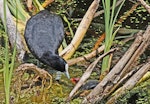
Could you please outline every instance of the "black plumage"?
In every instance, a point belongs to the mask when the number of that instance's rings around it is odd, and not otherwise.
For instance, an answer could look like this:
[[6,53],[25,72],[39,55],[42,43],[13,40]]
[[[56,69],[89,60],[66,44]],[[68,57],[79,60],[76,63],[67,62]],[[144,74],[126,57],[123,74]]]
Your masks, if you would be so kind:
[[27,22],[25,30],[25,32],[24,36],[28,47],[32,54],[38,59],[45,64],[46,64],[54,69],[62,72],[66,72],[67,74],[67,76],[69,76],[68,71],[68,65],[65,60],[58,55],[58,49],[60,46],[63,40],[64,36],[64,28],[63,23],[61,19],[58,15],[51,13],[50,12],[46,10],[43,10],[38,13],[30,18]]

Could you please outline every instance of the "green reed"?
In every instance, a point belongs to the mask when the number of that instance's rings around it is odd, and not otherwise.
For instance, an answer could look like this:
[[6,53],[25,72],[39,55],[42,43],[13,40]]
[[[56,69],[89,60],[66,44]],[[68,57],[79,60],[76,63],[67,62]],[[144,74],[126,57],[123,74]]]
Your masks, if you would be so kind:
[[[119,28],[118,26],[118,29],[114,30],[114,26],[118,15],[121,8],[125,1],[126,0],[123,0],[121,4],[120,4],[118,8],[116,8],[116,4],[117,0],[102,0],[104,11],[105,27],[105,37],[106,35],[105,39],[105,43],[104,41],[105,47],[104,52],[108,52],[110,49],[113,43],[114,38]],[[102,73],[108,71],[110,67],[109,59],[109,55],[105,57],[104,58],[102,62],[102,69],[101,71]],[[112,9],[111,7],[112,5]]]
[[5,0],[4,1],[4,5],[3,3],[4,11],[4,23],[3,23],[5,30],[4,38],[5,44],[5,50],[4,48],[5,54],[4,53],[5,57],[3,63],[4,61],[3,65],[4,64],[2,71],[3,70],[4,83],[5,95],[5,103],[8,104],[10,103],[10,89],[12,76],[15,63],[16,49],[16,42],[13,48],[13,51],[11,57],[9,52],[11,51],[9,47],[9,41],[7,33],[7,27],[6,23],[7,24],[6,9],[6,5],[7,1]]

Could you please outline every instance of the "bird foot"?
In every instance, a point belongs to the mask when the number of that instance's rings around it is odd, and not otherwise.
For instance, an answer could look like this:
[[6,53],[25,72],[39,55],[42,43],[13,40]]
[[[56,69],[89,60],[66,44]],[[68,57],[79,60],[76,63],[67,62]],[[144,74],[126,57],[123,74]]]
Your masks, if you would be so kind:
[[[26,81],[30,81],[28,80],[30,79],[31,81],[29,88],[33,85],[35,84],[32,84],[40,80],[39,79],[39,78],[42,79],[42,89],[44,85],[45,86],[46,85],[46,81],[49,80],[49,84],[47,88],[48,89],[51,87],[52,83],[52,77],[48,72],[43,69],[39,68],[35,65],[33,64],[26,63],[21,65],[16,69],[16,71],[17,75],[21,76],[19,77],[22,78],[25,73],[25,71],[29,70],[30,72],[30,70],[34,72],[34,76],[32,78],[30,74],[30,78],[29,78],[28,77]],[[23,80],[24,80],[24,79],[20,79]]]

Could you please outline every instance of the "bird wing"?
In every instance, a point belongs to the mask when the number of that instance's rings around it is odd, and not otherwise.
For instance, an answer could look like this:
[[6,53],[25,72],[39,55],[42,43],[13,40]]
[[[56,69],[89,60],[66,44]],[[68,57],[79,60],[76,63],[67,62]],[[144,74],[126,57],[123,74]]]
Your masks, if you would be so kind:
[[38,58],[42,57],[43,54],[49,52],[52,54],[56,54],[58,53],[58,49],[60,46],[63,40],[64,36],[64,28],[63,23],[61,19],[58,15],[50,13],[46,10],[44,10],[33,16],[28,20],[28,21],[26,25],[25,34],[25,39],[30,51],[31,51],[33,55],[34,55]]

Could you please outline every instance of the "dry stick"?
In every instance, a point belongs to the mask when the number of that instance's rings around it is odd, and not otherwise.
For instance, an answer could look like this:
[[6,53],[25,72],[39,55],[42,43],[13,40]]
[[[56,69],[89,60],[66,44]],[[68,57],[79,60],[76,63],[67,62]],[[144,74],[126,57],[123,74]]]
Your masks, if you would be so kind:
[[[127,67],[130,67],[132,63],[136,61],[137,57],[139,57],[140,53],[141,55],[143,51],[144,53],[145,48],[148,46],[150,39],[150,26],[148,26],[148,27],[144,34],[142,38],[139,35],[136,39],[132,45],[129,49],[121,59],[116,65],[104,79],[88,96],[89,97],[87,97],[90,102],[94,103],[98,100],[100,101],[104,96],[105,98],[105,93],[107,96],[107,94],[112,88],[124,75],[126,73]],[[87,99],[86,99],[82,102],[87,102]],[[131,56],[129,56],[130,53]],[[124,62],[125,60],[125,64]],[[99,93],[99,97],[98,95]],[[131,60],[130,58],[131,57]]]
[[[149,45],[150,39],[150,34],[149,36],[150,30],[150,26],[148,26],[148,27],[144,34],[143,35],[142,42],[133,54],[128,62],[122,70],[120,74],[119,72],[119,74],[115,79],[113,82],[114,84],[118,82],[124,75],[125,77],[125,74],[129,72],[133,66],[132,64],[136,63],[135,62],[145,50],[148,45]],[[107,86],[104,91],[103,93],[106,97],[106,94],[108,97],[110,89],[112,89],[113,85],[111,86]],[[98,99],[99,101],[104,97],[99,97]]]
[[119,89],[115,94],[115,96],[114,96],[109,100],[108,101],[106,104],[114,104],[116,100],[119,96],[123,94],[128,90],[132,89],[143,76],[144,75],[150,70],[150,62],[147,63],[136,72],[124,85],[124,86]]
[[[18,60],[21,61],[22,61],[22,60],[24,56],[25,50],[25,46],[22,41],[21,38],[21,36],[19,32],[15,30],[17,30],[17,29],[15,25],[14,21],[10,12],[7,5],[6,6],[6,22],[5,26],[6,24],[9,40],[9,41],[12,47],[16,46],[15,45],[16,42],[16,45],[17,51],[19,55],[18,56]],[[5,0],[0,0],[0,17],[4,25],[5,22],[4,17],[4,7],[3,3],[4,5],[3,1]]]
[[[135,11],[137,7],[140,3],[136,3],[129,9],[131,10],[126,11],[126,13],[119,18],[119,21],[118,19],[115,25],[115,27],[118,27],[118,25],[121,25],[127,18],[128,17]],[[121,29],[119,29],[120,31],[121,31]],[[124,30],[122,30],[122,31],[126,31]],[[128,30],[128,32],[129,32],[129,31]],[[132,32],[133,32],[133,31],[132,30]]]
[[142,40],[141,36],[142,34],[141,30],[140,33],[139,31],[137,37],[134,42],[128,50],[120,60],[114,67],[104,78],[90,93],[84,100],[83,103],[89,103],[87,102],[91,103],[95,102],[98,97],[99,94],[102,94],[105,89],[106,85],[111,82],[113,82],[110,80],[114,80],[122,70],[126,64],[137,48],[141,42]]
[[138,66],[139,67],[135,68],[128,73],[122,78],[121,78],[119,82],[115,84],[111,90],[106,94],[104,95],[106,96],[110,95],[112,92],[116,90],[119,86],[127,81],[134,73],[138,71],[138,70],[141,66],[142,65]]
[[134,53],[132,57],[131,56],[130,60],[124,68],[122,72],[120,73],[120,77],[124,76],[126,73],[127,72],[132,68],[128,68],[131,67],[133,62],[135,62],[135,60],[137,60],[141,54],[145,51],[146,48],[149,44],[150,39],[150,35],[147,34],[150,34],[150,26],[148,26],[148,27],[144,34],[143,33],[143,37],[142,42],[138,48]]
[[136,0],[140,2],[149,13],[150,15],[150,6],[143,0]]
[[113,48],[115,49],[112,49],[106,53],[105,53],[97,58],[92,64],[90,64],[86,71],[84,73],[79,81],[74,88],[70,93],[68,99],[68,100],[72,100],[71,99],[74,94],[82,85],[86,80],[87,79],[88,79],[91,74],[92,70],[94,69],[96,65],[99,61],[101,59],[110,53],[114,52],[117,48]]
[[[112,89],[110,89],[110,91],[102,95],[104,99],[105,98],[107,97],[111,94],[119,87],[124,83],[130,78],[131,78],[131,77],[134,73],[138,71],[138,69],[142,66],[140,65],[136,68],[135,68],[128,73],[122,78],[121,78],[119,82],[114,85]],[[98,99],[98,101],[96,102],[98,102],[102,99]],[[115,82],[115,81],[114,80],[114,82]]]
[[100,0],[94,0],[87,11],[80,24],[77,30],[73,39],[69,45],[60,53],[61,57],[62,55],[64,59],[66,59],[70,58],[78,47],[82,40],[90,24],[97,9],[99,5]]
[[97,54],[102,52],[104,49],[104,45],[103,45],[96,50],[92,51],[92,52],[81,57],[75,58],[76,59],[67,60],[67,63],[70,65],[68,66],[73,65],[77,63],[85,60],[85,59],[87,60],[91,59],[91,58],[96,56]]
[[101,34],[100,36],[95,43],[93,48],[92,49],[92,50],[96,50],[100,45],[105,38],[105,33]]

